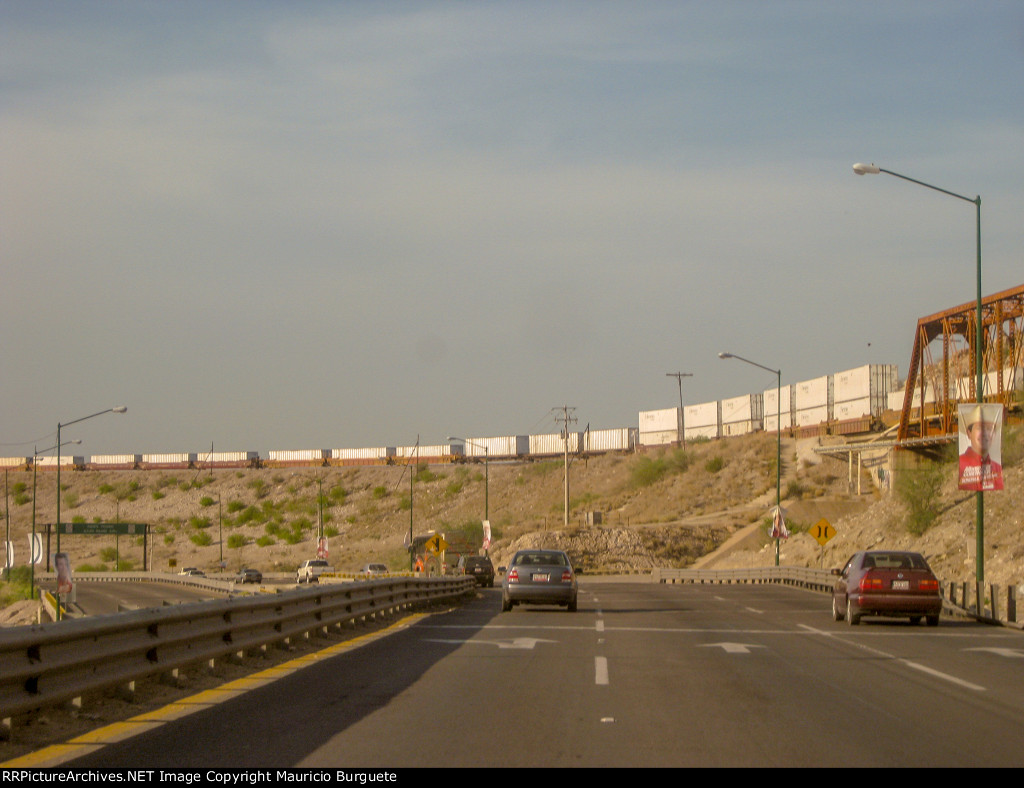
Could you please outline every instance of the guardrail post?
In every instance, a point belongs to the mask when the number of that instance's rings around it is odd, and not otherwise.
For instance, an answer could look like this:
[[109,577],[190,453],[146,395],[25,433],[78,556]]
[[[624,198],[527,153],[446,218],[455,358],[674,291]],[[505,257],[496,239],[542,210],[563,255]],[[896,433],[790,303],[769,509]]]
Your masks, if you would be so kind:
[[1010,584],[1007,588],[1007,621],[1011,623],[1016,623],[1017,619],[1016,614],[1016,587]]
[[991,618],[994,620],[999,620],[998,609],[998,587],[994,583],[990,587],[989,595],[991,603]]

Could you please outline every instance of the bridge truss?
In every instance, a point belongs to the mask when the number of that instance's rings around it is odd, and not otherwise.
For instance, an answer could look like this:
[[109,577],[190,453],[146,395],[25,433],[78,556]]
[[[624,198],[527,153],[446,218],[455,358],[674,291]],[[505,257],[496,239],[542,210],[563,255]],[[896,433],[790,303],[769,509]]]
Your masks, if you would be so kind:
[[[1024,285],[982,298],[982,329],[980,343],[977,334],[977,302],[971,302],[919,319],[916,329],[896,444],[927,442],[931,439],[946,441],[957,432],[956,405],[977,401],[976,353],[981,352],[983,379],[983,401],[1001,403],[1009,409],[1014,403],[1014,391],[1020,389],[1019,375],[1024,357]],[[941,359],[933,359],[932,347],[941,339]]]

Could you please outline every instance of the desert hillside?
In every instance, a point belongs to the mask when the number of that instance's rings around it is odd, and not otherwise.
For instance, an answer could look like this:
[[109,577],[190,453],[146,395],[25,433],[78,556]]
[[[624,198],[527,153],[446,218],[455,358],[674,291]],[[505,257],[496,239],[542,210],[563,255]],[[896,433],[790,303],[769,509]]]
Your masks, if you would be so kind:
[[[767,545],[763,525],[775,497],[776,438],[759,434],[636,453],[572,460],[569,470],[570,517],[564,522],[563,461],[511,463],[465,464],[422,467],[374,466],[156,471],[65,471],[61,477],[61,520],[67,522],[139,522],[151,525],[148,564],[159,571],[195,565],[212,574],[251,565],[266,572],[292,572],[303,559],[314,556],[321,520],[328,541],[332,566],[352,572],[368,561],[384,561],[394,570],[408,568],[407,537],[440,531],[456,548],[479,548],[486,495],[494,541],[491,551],[497,565],[518,545],[534,542],[565,546],[589,572],[647,571],[656,566],[748,566],[774,563],[774,548]],[[908,533],[908,509],[895,494],[878,492],[865,472],[858,495],[846,463],[814,452],[817,440],[784,440],[782,501],[793,536],[782,545],[782,563],[837,567],[856,549],[875,546],[915,548],[926,554],[942,578],[967,580],[974,576],[974,496],[957,490],[952,464],[933,494],[936,519],[920,537]],[[986,580],[996,583],[1024,583],[1024,485],[1019,429],[1004,439],[1007,490],[986,495]],[[15,565],[25,564],[34,506],[38,528],[56,518],[56,473],[17,470],[6,475]],[[60,549],[70,554],[75,572],[143,568],[142,538],[63,536]],[[825,516],[838,534],[824,549],[803,531]],[[729,550],[714,551],[728,540]]]

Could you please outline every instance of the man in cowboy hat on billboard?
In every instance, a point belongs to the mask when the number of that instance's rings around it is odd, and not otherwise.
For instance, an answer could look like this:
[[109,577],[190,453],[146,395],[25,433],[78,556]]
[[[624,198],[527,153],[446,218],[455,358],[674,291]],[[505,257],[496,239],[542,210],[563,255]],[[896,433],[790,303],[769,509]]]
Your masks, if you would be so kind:
[[1000,446],[1001,441],[1002,405],[996,404],[959,405],[958,413],[960,425],[959,444],[960,449],[959,472],[959,487],[964,490],[979,491],[1003,490]]

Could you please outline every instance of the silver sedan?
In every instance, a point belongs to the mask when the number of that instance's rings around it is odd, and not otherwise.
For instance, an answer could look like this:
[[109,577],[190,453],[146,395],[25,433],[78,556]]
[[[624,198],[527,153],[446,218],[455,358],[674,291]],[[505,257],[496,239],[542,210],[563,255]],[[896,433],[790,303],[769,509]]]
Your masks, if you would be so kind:
[[503,580],[502,610],[508,612],[515,605],[523,603],[532,604],[555,604],[565,607],[571,612],[577,610],[578,581],[568,556],[564,551],[531,549],[518,551],[513,557]]

